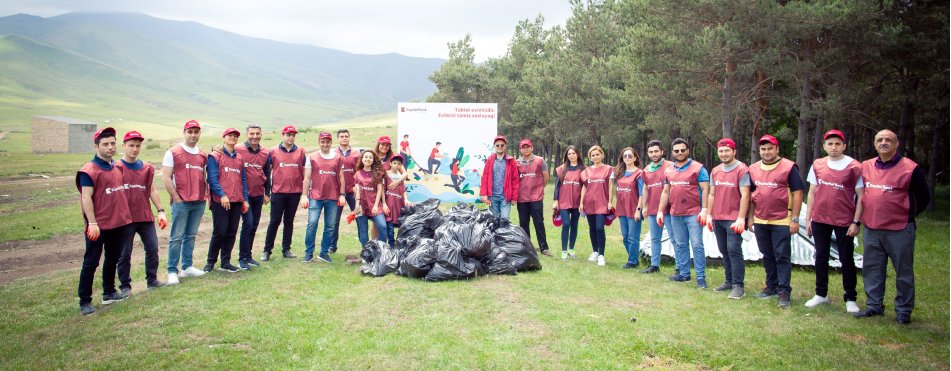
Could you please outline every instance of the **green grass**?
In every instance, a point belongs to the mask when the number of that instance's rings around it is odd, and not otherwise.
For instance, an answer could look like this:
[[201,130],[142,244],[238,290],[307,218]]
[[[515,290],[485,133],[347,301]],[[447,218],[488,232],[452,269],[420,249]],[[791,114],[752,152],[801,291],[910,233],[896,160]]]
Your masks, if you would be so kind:
[[[813,293],[814,276],[810,269],[793,270],[793,308],[778,309],[774,300],[727,300],[723,294],[665,280],[673,266],[663,265],[663,275],[645,275],[619,269],[625,258],[617,227],[608,227],[607,267],[598,267],[582,258],[568,262],[542,257],[544,270],[511,277],[485,277],[463,282],[430,283],[396,276],[373,278],[360,276],[356,265],[305,264],[280,258],[252,271],[233,274],[217,272],[205,277],[187,279],[179,286],[141,293],[86,318],[79,316],[75,293],[77,270],[19,281],[0,287],[0,330],[5,336],[0,359],[6,368],[167,368],[178,367],[227,368],[510,368],[622,368],[645,367],[679,368],[916,369],[948,369],[949,313],[947,190],[942,190],[939,212],[920,218],[917,245],[917,302],[911,326],[898,326],[890,309],[884,317],[858,320],[844,313],[840,276],[832,274],[829,294],[834,304],[810,310],[801,306]],[[747,265],[747,288],[753,294],[765,281],[761,264]],[[339,257],[359,252],[352,225],[345,225]],[[722,283],[722,267],[708,267],[710,285]],[[587,254],[586,228],[582,222],[579,255]],[[549,226],[547,236],[553,247],[559,243],[559,231]],[[141,265],[133,268],[136,289],[144,282]],[[195,262],[202,261],[208,241],[199,241]],[[303,231],[298,228],[293,249],[301,253]],[[892,272],[886,302],[894,294]],[[865,300],[860,281],[859,300]]]

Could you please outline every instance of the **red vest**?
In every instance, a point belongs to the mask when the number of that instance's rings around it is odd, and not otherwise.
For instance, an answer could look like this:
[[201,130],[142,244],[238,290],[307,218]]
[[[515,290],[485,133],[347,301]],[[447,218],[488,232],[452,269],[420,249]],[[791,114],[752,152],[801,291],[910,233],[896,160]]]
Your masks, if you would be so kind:
[[270,151],[262,146],[259,146],[259,150],[256,154],[248,150],[244,143],[235,147],[238,153],[244,160],[244,164],[249,197],[258,197],[265,194],[264,184],[266,180],[266,176],[264,172],[264,167],[269,156]]
[[691,160],[687,168],[678,172],[674,165],[669,166],[665,171],[665,177],[670,188],[668,203],[670,206],[670,215],[675,216],[687,216],[698,215],[701,209],[701,196],[699,190],[699,174],[704,165],[695,160]]
[[854,160],[843,170],[834,170],[828,167],[828,157],[815,160],[812,167],[817,183],[811,186],[816,187],[812,202],[813,210],[808,210],[813,221],[835,226],[848,227],[853,220],[856,207],[856,199],[855,186],[862,173],[861,164]]
[[777,166],[771,170],[761,170],[762,161],[758,161],[749,167],[751,181],[755,187],[751,197],[754,204],[754,217],[765,220],[782,220],[789,216],[789,185],[788,180],[790,172],[796,164],[788,159],[782,158]]
[[[218,167],[218,182],[224,194],[232,203],[245,201],[242,186],[242,172],[244,172],[244,160],[239,153],[233,158],[222,153],[214,152],[210,155],[216,160]],[[218,195],[212,193],[211,198],[213,202],[219,203],[221,199]]]
[[603,164],[597,168],[591,167],[585,168],[581,175],[582,183],[586,189],[584,197],[582,201],[584,208],[584,212],[589,215],[593,215],[600,214],[604,215],[608,214],[609,208],[608,200],[610,190],[609,186],[610,176],[614,169],[610,166]]
[[636,169],[632,175],[628,176],[622,175],[620,179],[616,179],[617,199],[615,216],[622,217],[620,216],[633,218],[636,214],[639,197],[637,192],[638,180],[641,178],[642,170]]
[[153,222],[154,218],[150,202],[150,196],[154,179],[154,167],[150,164],[143,162],[143,166],[138,170],[133,170],[129,168],[121,161],[116,161],[115,165],[120,168],[123,178],[123,183],[127,187],[126,196],[128,202],[128,206],[132,222],[136,223],[141,222]]
[[341,170],[344,175],[345,186],[344,184],[345,193],[353,193],[355,169],[357,164],[360,159],[361,155],[360,151],[351,147],[348,155],[345,156],[338,146],[337,151],[341,158],[342,167]]
[[105,170],[93,162],[87,162],[77,173],[75,181],[77,189],[81,195],[82,189],[79,181],[80,173],[85,173],[91,178],[94,184],[92,197],[95,219],[100,230],[111,230],[131,223],[131,219],[127,197],[127,188],[124,184],[122,171],[115,166],[110,170]]
[[298,146],[293,152],[286,152],[280,148],[284,144],[280,144],[270,151],[272,162],[272,172],[271,176],[272,186],[272,193],[290,193],[288,194],[302,193],[303,189],[304,166],[306,157],[306,152],[304,148]]
[[737,165],[731,172],[723,172],[723,164],[718,165],[712,170],[711,177],[713,184],[711,188],[711,192],[714,196],[714,204],[709,206],[711,209],[711,214],[714,220],[736,220],[739,216],[739,211],[741,198],[740,189],[740,181],[749,171],[748,167],[743,163],[738,161]]
[[405,192],[405,182],[400,182],[393,190],[385,188],[385,202],[389,209],[390,213],[386,218],[387,222],[396,223],[400,215],[400,210],[405,204],[404,196]]
[[308,161],[310,161],[311,185],[309,192],[309,198],[316,200],[337,200],[339,196],[340,192],[339,174],[342,162],[340,155],[335,155],[333,159],[324,159],[319,152],[310,155]]
[[[357,171],[354,177],[355,187],[359,187],[360,193],[360,205],[362,209],[363,215],[370,216],[374,216],[377,214],[372,214],[372,208],[375,201],[376,201],[377,189],[378,184],[374,183],[372,175],[367,171]],[[380,204],[380,212],[382,212],[382,207]]]
[[544,185],[544,174],[542,170],[544,161],[541,157],[533,155],[532,160],[524,164],[522,162],[523,158],[519,158],[516,162],[519,174],[519,192],[517,202],[533,202],[543,200]]
[[861,167],[865,185],[864,197],[862,201],[863,209],[861,220],[868,228],[890,230],[901,230],[906,227],[911,208],[909,194],[912,175],[918,164],[904,156],[898,164],[888,170],[882,170],[875,167],[875,158],[863,162]]
[[176,191],[181,199],[185,202],[198,201],[205,201],[208,189],[205,170],[207,159],[207,154],[203,151],[199,150],[199,154],[192,154],[188,152],[180,145],[176,145],[170,149],[173,156],[173,174]]
[[556,169],[556,175],[561,181],[561,185],[559,189],[559,197],[557,201],[559,209],[576,209],[580,206],[581,186],[581,177],[582,169],[577,169],[572,171],[568,171],[566,166],[562,165]]
[[[648,215],[655,215],[658,213],[659,203],[663,189],[666,169],[671,166],[671,162],[663,159],[661,166],[654,172],[644,170],[641,175],[644,182],[644,192],[646,196],[646,209]],[[669,214],[670,210],[670,203],[669,201],[665,211],[665,214]]]

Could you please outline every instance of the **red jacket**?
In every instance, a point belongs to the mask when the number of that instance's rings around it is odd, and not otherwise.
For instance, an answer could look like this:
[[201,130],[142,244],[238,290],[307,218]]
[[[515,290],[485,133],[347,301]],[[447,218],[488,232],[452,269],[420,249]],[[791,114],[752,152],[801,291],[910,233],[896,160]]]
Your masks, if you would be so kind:
[[[514,158],[506,154],[505,157],[506,164],[505,177],[503,185],[503,193],[506,201],[513,202],[517,199],[519,188],[519,181],[518,170]],[[492,197],[493,175],[493,164],[496,159],[496,155],[494,152],[486,161],[481,180],[480,189],[480,195],[488,197]]]

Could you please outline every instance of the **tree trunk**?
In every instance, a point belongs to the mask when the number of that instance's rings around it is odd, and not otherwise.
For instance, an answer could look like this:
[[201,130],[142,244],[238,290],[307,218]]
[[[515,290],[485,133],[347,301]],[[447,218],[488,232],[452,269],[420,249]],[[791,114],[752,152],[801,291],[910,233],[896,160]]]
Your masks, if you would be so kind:
[[733,138],[732,96],[733,92],[733,76],[735,69],[735,65],[731,60],[726,62],[723,87],[723,95],[721,105],[722,127],[722,134],[724,138]]
[[761,124],[768,111],[768,102],[766,96],[766,73],[758,69],[755,74],[756,76],[756,87],[755,108],[753,111],[753,121],[750,133],[750,164],[759,160],[757,142]]
[[903,85],[903,99],[901,107],[901,113],[898,136],[904,155],[911,159],[915,160],[914,149],[915,134],[914,131],[914,98],[918,85],[919,79],[914,77],[909,77]]
[[[820,110],[816,119],[814,135],[814,139],[812,142],[813,149],[812,153],[812,157],[809,162],[810,164],[817,159],[823,156],[823,136],[825,131],[824,126],[824,110]],[[801,168],[800,170],[805,171],[805,168]]]
[[797,148],[796,153],[796,162],[800,169],[804,169],[806,165],[809,139],[808,135],[811,122],[811,112],[810,101],[812,98],[812,82],[810,76],[802,76],[801,91],[801,101],[798,122]]
[[932,134],[932,143],[930,151],[930,160],[928,172],[926,175],[928,187],[932,202],[930,202],[926,209],[929,211],[935,210],[935,191],[937,183],[938,163],[944,158],[939,150],[941,148],[941,140],[945,135],[945,118],[947,114],[946,110],[939,110],[935,122],[935,126]]

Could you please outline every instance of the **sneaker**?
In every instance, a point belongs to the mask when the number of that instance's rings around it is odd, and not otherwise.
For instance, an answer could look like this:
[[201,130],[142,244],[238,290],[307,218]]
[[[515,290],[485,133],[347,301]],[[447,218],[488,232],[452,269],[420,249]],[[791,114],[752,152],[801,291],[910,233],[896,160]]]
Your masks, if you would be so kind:
[[260,265],[260,263],[251,258],[248,258],[244,260],[247,264],[253,267],[259,267]]
[[730,283],[726,282],[715,288],[714,287],[714,291],[719,292],[721,292],[729,290],[733,287]]
[[291,251],[287,250],[288,251],[283,251],[282,255],[285,258],[291,259],[296,258],[296,254],[295,256]]
[[599,255],[597,259],[597,265],[600,266],[605,266],[606,264],[604,255]]
[[876,309],[869,307],[868,307],[864,310],[853,314],[854,317],[859,318],[879,316],[883,316],[884,315],[884,311],[880,309]]
[[805,303],[805,307],[812,308],[813,308],[821,304],[828,304],[829,302],[828,298],[823,296],[815,295],[814,297],[809,300]]
[[126,297],[130,297],[132,295],[132,291],[131,288],[124,288],[120,289],[121,294]]
[[699,289],[703,290],[708,288],[707,284],[705,280],[706,279],[699,279],[698,277],[697,284]]
[[541,254],[549,257],[553,256],[551,252],[547,249],[543,250],[541,250]]
[[858,313],[860,310],[856,302],[854,301],[847,301],[846,303],[846,307],[847,313]]
[[319,260],[324,262],[327,263],[332,263],[333,261],[329,255],[329,254],[324,253],[326,254],[319,254],[318,257]]
[[154,289],[164,287],[168,285],[166,282],[156,280],[147,284],[147,288],[151,290],[152,289]]
[[83,304],[85,305],[81,305],[80,309],[81,315],[86,316],[90,315],[96,312],[96,311],[95,307],[90,304]]
[[790,306],[790,298],[788,293],[779,293],[778,296],[778,307],[783,308],[789,308]]
[[571,259],[572,258],[576,257],[576,254],[574,249],[569,249],[568,251],[568,255]]
[[180,283],[179,281],[178,274],[176,273],[168,273],[168,279],[167,284],[170,285],[176,285]]
[[595,262],[597,259],[599,255],[597,252],[591,252],[593,253],[589,256],[588,261],[593,262]]
[[124,295],[120,292],[114,292],[105,296],[105,293],[102,297],[102,303],[103,305],[107,305],[121,301],[127,298],[128,297]]
[[775,296],[776,294],[775,290],[763,289],[761,293],[757,295],[757,298],[762,299],[766,299],[772,296]]
[[198,269],[193,266],[190,267],[182,271],[180,277],[197,277],[202,276],[207,273],[206,272]]
[[641,273],[645,273],[646,274],[659,272],[659,267],[655,266],[649,266],[649,267],[641,271]]
[[249,270],[251,269],[251,265],[246,261],[242,261],[244,260],[240,261],[239,260],[238,268],[242,270]]
[[313,256],[312,254],[305,254],[305,255],[302,261],[304,263],[308,263],[312,262]]
[[737,285],[733,285],[732,289],[729,295],[728,296],[729,299],[740,299],[744,297],[745,295],[745,291],[743,286]]
[[622,267],[622,269],[631,269],[637,267],[637,264],[629,262],[626,262]]
[[208,273],[212,272],[214,268],[214,264],[209,263],[207,264],[206,264],[202,270],[204,273]]
[[271,252],[267,251],[265,251],[264,253],[263,251],[262,258],[261,256],[262,261],[268,261],[270,260]]
[[330,254],[333,254],[337,252],[337,247],[335,246],[329,249]]
[[233,273],[238,272],[239,268],[229,263],[223,263],[219,268],[219,270],[228,272]]
[[683,276],[682,276],[678,274],[674,274],[668,278],[670,281],[679,282],[686,282],[690,281],[691,277],[689,275]]
[[569,256],[568,252],[567,251],[563,251],[561,255],[561,259],[564,260],[568,260]]
[[903,325],[909,325],[911,322],[910,313],[897,313],[896,320],[897,323]]

